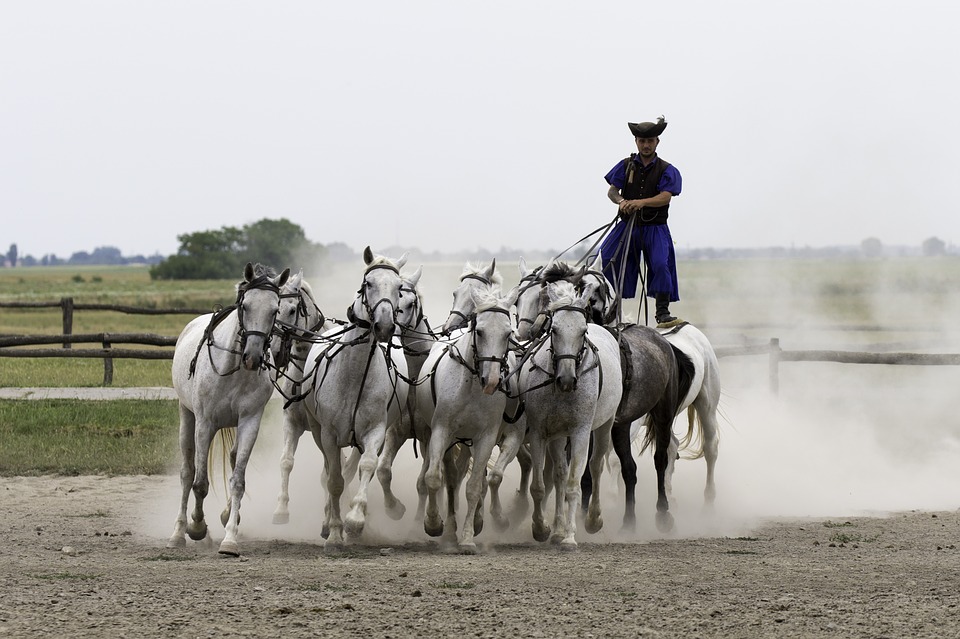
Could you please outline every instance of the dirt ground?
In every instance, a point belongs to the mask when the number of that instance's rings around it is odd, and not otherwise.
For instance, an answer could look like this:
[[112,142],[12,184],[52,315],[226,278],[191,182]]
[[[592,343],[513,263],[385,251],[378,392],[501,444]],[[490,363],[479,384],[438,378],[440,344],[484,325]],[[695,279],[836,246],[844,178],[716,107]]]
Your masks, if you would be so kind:
[[[392,541],[375,533],[337,556],[325,556],[319,538],[289,538],[282,528],[248,521],[240,558],[221,557],[214,548],[191,542],[182,550],[167,550],[164,542],[172,529],[177,481],[175,477],[46,477],[0,478],[0,532],[0,637],[61,636],[108,637],[306,636],[371,637],[449,636],[504,637],[711,637],[960,637],[960,512],[898,512],[884,516],[840,519],[786,518],[756,522],[746,533],[641,539],[632,543],[584,539],[576,553],[531,541],[502,541],[490,538],[476,557],[448,552],[432,541]],[[515,537],[529,536],[529,523]]]

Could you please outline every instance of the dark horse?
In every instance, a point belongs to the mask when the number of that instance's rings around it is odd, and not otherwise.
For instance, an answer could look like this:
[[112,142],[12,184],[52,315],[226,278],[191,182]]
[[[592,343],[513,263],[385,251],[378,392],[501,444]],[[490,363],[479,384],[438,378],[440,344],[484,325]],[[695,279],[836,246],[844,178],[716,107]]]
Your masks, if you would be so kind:
[[[618,340],[620,346],[623,393],[611,434],[613,446],[621,465],[621,475],[626,486],[623,528],[635,529],[635,489],[637,481],[637,465],[631,450],[631,423],[648,415],[642,448],[652,445],[658,486],[657,525],[662,532],[672,529],[673,521],[666,492],[666,476],[673,421],[691,385],[695,370],[692,361],[652,328],[635,324],[608,325],[615,310],[615,298],[597,263],[576,269],[563,262],[553,262],[542,269],[539,279],[542,284],[563,279],[579,286],[586,277],[596,277],[600,283],[591,301],[593,321],[606,327]],[[593,481],[588,466],[581,480],[582,506],[587,509]],[[526,318],[535,333],[542,324],[534,318]],[[544,301],[542,296],[536,312],[542,311]],[[518,302],[518,315],[522,305]]]

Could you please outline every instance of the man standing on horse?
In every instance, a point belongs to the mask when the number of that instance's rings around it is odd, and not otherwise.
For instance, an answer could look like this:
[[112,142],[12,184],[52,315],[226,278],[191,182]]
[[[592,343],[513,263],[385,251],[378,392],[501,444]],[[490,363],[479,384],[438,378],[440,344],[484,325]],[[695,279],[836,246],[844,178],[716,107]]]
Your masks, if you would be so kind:
[[679,293],[675,254],[672,237],[667,222],[670,200],[681,193],[681,175],[675,167],[659,157],[656,152],[660,135],[668,124],[662,116],[655,122],[627,123],[634,137],[638,152],[622,160],[606,174],[605,179],[609,185],[608,198],[617,205],[620,219],[604,240],[600,247],[605,275],[624,299],[635,298],[642,258],[647,266],[648,280],[645,284],[648,297],[654,297],[656,304],[655,319],[660,327],[674,326],[679,320],[670,314],[668,303],[679,300]]

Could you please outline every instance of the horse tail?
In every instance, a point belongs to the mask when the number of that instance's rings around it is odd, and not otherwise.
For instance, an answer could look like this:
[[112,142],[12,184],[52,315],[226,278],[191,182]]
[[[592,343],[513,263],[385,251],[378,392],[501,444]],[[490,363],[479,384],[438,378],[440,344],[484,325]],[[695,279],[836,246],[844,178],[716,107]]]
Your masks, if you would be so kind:
[[693,405],[690,405],[687,410],[688,422],[688,428],[686,433],[683,438],[679,443],[680,450],[685,451],[683,459],[697,459],[702,458],[704,454],[703,447],[703,427],[702,422]]
[[[232,461],[230,458],[231,451],[233,451],[236,440],[237,427],[228,427],[219,429],[208,451],[208,469],[212,469],[215,463],[218,459],[221,467],[221,471],[220,475],[225,494],[229,494],[229,476],[228,467],[232,470]],[[215,490],[215,485],[211,481],[211,485]],[[208,476],[211,474],[208,470]]]

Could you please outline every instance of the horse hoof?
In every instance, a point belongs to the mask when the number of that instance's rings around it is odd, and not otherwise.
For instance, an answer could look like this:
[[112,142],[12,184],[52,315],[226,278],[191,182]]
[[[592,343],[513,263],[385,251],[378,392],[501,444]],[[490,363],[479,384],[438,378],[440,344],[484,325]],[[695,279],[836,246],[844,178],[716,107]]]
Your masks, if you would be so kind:
[[603,526],[603,521],[602,517],[598,517],[594,520],[589,517],[588,516],[584,522],[584,527],[587,533],[591,534],[595,534],[601,530]]
[[365,523],[364,519],[360,517],[352,517],[348,515],[344,521],[344,528],[349,538],[359,538],[363,531]]
[[166,547],[167,549],[184,548],[186,545],[186,541],[184,537],[180,535],[177,535],[168,540]]
[[325,540],[327,540],[329,537],[330,532],[329,528],[327,524],[323,524],[321,531],[321,538]]
[[472,542],[462,543],[459,546],[459,550],[461,554],[470,555],[474,555],[478,554],[478,550],[476,544]]
[[478,514],[474,518],[473,524],[474,526],[474,535],[478,535],[482,532],[484,524],[484,520],[482,514]]
[[577,542],[574,539],[568,538],[560,541],[558,547],[561,551],[568,552],[575,552],[579,550]]
[[274,513],[272,523],[276,525],[283,525],[289,523],[290,519],[289,513]]
[[398,521],[402,519],[405,515],[406,507],[398,499],[394,504],[386,507],[386,512],[388,516],[393,520]]
[[225,528],[229,520],[230,514],[230,508],[228,507],[221,512],[220,517],[221,523]]
[[656,526],[660,533],[668,533],[672,531],[674,527],[674,519],[671,513],[667,512],[658,512],[656,516]]
[[494,528],[499,532],[506,532],[510,527],[510,520],[506,518],[502,517],[492,517],[493,523]]
[[202,541],[207,535],[207,525],[202,521],[198,523],[193,522],[187,526],[186,532],[191,539],[195,541]]
[[532,531],[534,539],[539,542],[543,542],[547,541],[550,537],[550,529],[545,526],[539,526],[534,522]]
[[442,536],[444,528],[442,521],[432,521],[428,518],[424,520],[424,530],[427,535],[431,537],[438,537]]
[[549,541],[551,545],[559,545],[564,542],[564,538],[560,533],[555,533],[550,536]]
[[344,550],[344,546],[342,542],[335,542],[328,539],[324,545],[323,549],[325,554],[329,555],[333,555],[340,554]]
[[218,552],[221,554],[231,556],[238,557],[240,556],[238,544],[234,541],[226,540],[226,539],[220,544]]

